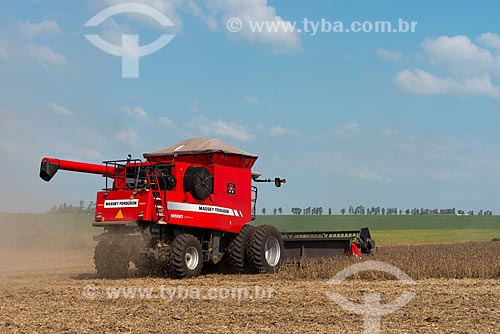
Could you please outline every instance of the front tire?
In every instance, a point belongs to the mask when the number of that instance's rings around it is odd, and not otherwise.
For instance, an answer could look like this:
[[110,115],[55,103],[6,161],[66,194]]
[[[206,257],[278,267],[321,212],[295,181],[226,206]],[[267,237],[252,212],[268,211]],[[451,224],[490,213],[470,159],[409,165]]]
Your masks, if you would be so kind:
[[171,244],[172,258],[172,263],[173,275],[177,278],[186,278],[198,276],[201,272],[203,261],[203,255],[201,245],[198,239],[194,236],[190,234],[179,234]]
[[251,237],[248,244],[249,252],[249,261],[253,272],[262,273],[260,272],[269,273],[274,273],[278,272],[282,262],[283,248],[283,242],[281,234],[273,225],[262,225],[257,227],[257,228]]

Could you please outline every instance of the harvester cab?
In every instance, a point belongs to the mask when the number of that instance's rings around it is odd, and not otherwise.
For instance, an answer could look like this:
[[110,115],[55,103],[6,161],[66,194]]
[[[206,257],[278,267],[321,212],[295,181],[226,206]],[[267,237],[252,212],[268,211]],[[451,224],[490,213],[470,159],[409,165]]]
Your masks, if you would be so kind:
[[250,171],[258,157],[212,138],[195,138],[181,142],[166,149],[144,154],[145,161],[129,157],[124,160],[105,161],[100,165],[48,158],[41,160],[40,177],[49,182],[59,169],[101,175],[105,177],[105,187],[97,193],[94,226],[104,227],[104,233],[96,237],[97,244],[94,257],[97,274],[104,277],[125,276],[132,261],[142,274],[168,275],[180,278],[196,276],[200,273],[203,265],[224,263],[235,272],[276,272],[285,258],[300,258],[308,256],[350,255],[357,252],[369,253],[374,245],[368,230],[341,232],[280,233],[273,225],[254,226],[249,224],[256,217],[257,187],[251,183],[274,183],[277,188],[287,181],[281,178],[261,179],[260,174]]

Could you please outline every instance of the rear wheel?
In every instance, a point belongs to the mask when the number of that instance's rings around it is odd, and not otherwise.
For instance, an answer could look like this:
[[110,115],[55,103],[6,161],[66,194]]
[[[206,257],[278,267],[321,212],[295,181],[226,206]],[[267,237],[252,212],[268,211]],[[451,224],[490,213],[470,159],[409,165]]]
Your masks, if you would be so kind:
[[232,269],[238,273],[244,273],[249,266],[248,264],[249,260],[248,247],[248,243],[252,234],[255,232],[256,227],[248,224],[244,225],[238,234],[230,243],[227,250],[228,252],[229,262]]
[[248,248],[249,261],[253,272],[257,272],[274,273],[278,271],[281,265],[282,261],[283,242],[282,237],[278,230],[273,225],[261,225],[256,228],[249,241]]
[[190,234],[182,234],[177,236],[171,245],[172,258],[171,261],[174,276],[177,278],[187,278],[196,276],[200,274],[202,267],[203,258],[201,245],[198,239],[194,236]]

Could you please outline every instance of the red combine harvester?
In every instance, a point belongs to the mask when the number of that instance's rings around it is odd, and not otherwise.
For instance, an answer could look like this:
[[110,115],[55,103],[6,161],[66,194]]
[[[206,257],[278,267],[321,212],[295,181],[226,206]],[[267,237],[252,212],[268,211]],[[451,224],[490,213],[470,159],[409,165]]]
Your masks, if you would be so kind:
[[203,264],[214,264],[225,263],[238,273],[276,272],[284,259],[293,258],[346,255],[369,253],[375,246],[367,227],[357,231],[327,232],[301,232],[281,233],[272,225],[253,226],[247,223],[255,220],[257,189],[251,182],[274,182],[277,188],[287,181],[283,179],[260,179],[260,174],[252,173],[251,169],[258,157],[217,140],[208,138],[194,138],[179,143],[163,150],[144,154],[145,161],[129,158],[125,160],[105,161],[100,165],[49,158],[41,159],[40,178],[49,182],[59,169],[103,175],[106,179],[106,187],[97,194],[94,226],[104,227],[104,233],[94,238],[98,243],[95,250],[94,261],[98,277],[121,277],[126,275],[131,261],[144,275],[167,275],[179,278],[192,277],[200,274]]

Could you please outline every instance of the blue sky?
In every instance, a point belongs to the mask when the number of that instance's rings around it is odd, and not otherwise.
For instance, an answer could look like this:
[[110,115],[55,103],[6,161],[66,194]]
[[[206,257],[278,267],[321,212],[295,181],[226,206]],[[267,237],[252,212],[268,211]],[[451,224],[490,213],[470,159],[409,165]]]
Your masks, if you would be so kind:
[[[280,189],[261,186],[260,208],[322,206],[336,210],[349,205],[481,209],[499,212],[500,166],[500,28],[497,17],[499,2],[482,0],[481,5],[447,0],[432,4],[395,1],[276,1],[254,0],[166,1],[160,0],[140,1],[163,12],[177,27],[164,29],[150,19],[138,14],[113,16],[97,28],[83,27],[87,20],[119,0],[67,1],[32,0],[0,2],[0,151],[3,157],[0,166],[4,175],[0,211],[45,211],[53,204],[94,199],[95,191],[103,186],[103,180],[97,176],[61,172],[48,184],[37,178],[40,157],[46,156],[96,162],[159,149],[190,137],[214,136],[235,146],[260,155],[255,169],[267,176],[286,176],[288,184]],[[225,22],[232,17],[256,21],[300,22],[304,19],[340,21],[347,25],[354,21],[417,21],[415,33],[318,33],[314,36],[296,32],[251,32],[246,24],[239,33],[227,32]],[[94,47],[83,35],[93,32],[118,45],[123,33],[139,33],[141,44],[148,44],[166,32],[175,34],[173,41],[156,53],[140,59],[140,78],[128,79],[121,78],[121,60]]]

